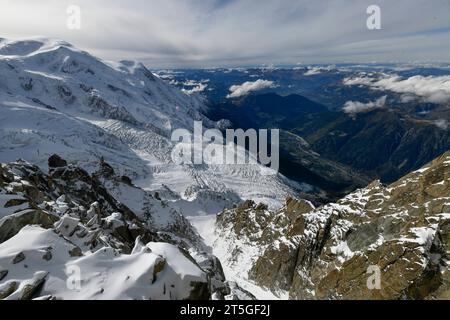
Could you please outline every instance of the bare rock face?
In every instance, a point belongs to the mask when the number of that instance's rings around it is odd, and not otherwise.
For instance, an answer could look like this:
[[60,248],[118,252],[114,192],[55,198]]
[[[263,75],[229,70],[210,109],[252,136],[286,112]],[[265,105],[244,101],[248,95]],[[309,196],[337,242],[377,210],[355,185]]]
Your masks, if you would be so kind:
[[232,239],[236,242],[242,242],[243,248],[236,247],[233,256],[237,264],[240,258],[248,256],[247,248],[257,252],[248,271],[248,278],[273,291],[288,290],[292,283],[298,249],[295,241],[290,237],[286,237],[288,230],[304,213],[314,209],[313,205],[307,201],[288,198],[283,209],[277,212],[271,212],[264,204],[257,204],[252,201],[247,201],[232,210],[226,210],[219,215],[217,219],[218,230],[222,230],[222,237]]
[[[297,249],[295,246],[288,244],[281,243],[277,245],[271,245],[267,247],[263,254],[256,262],[249,272],[249,277],[261,285],[268,288],[275,290],[279,288],[283,290],[288,290],[292,284],[292,275],[295,269],[297,253]],[[274,272],[275,269],[279,271]]]
[[277,212],[264,211],[258,212],[256,204],[247,204],[220,215],[217,222],[219,230],[237,235],[248,251],[259,248],[248,273],[249,278],[274,292],[288,291],[291,299],[448,299],[450,295],[450,240],[450,151],[421,169],[408,175],[388,186],[384,186],[377,181],[362,189],[350,194],[336,203],[331,203],[316,209],[304,200],[287,199],[285,206]]
[[24,226],[29,225],[39,225],[45,228],[51,228],[58,218],[45,212],[41,210],[31,210],[18,214],[14,214],[6,217],[0,220],[0,243],[1,243],[9,239],[19,232]]

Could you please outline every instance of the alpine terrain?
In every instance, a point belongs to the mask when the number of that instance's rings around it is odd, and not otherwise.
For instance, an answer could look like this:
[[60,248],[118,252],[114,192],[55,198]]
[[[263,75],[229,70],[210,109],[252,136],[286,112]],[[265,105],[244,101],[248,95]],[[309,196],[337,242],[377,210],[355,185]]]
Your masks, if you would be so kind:
[[[44,38],[17,41],[0,38],[0,299],[88,299],[201,299],[450,299],[450,152],[445,153],[423,167],[388,185],[378,181],[370,183],[368,171],[363,173],[353,169],[354,161],[347,159],[343,147],[334,145],[326,133],[314,139],[312,130],[307,133],[314,146],[299,136],[313,126],[290,126],[281,136],[287,171],[294,181],[259,164],[179,164],[172,160],[178,142],[171,139],[174,129],[185,129],[192,133],[195,121],[202,121],[203,130],[215,129],[220,132],[232,125],[230,119],[209,119],[209,102],[205,96],[180,90],[153,73],[142,64],[131,61],[110,62],[99,59],[63,41]],[[367,284],[373,270],[378,271],[379,284],[372,288]],[[385,173],[390,167],[365,167],[361,164],[355,168]],[[447,142],[441,133],[438,146],[444,150]],[[255,118],[257,129],[265,119],[261,113]],[[295,121],[305,116],[305,111],[297,110]],[[303,103],[317,107],[311,100],[301,99]],[[239,155],[245,157],[249,152],[238,148]],[[327,133],[340,128],[338,121]],[[194,152],[201,152],[198,145],[193,144]],[[279,116],[290,117],[284,110]],[[291,97],[293,105],[300,98]],[[325,159],[317,150],[327,154]],[[404,167],[415,168],[416,163]]]

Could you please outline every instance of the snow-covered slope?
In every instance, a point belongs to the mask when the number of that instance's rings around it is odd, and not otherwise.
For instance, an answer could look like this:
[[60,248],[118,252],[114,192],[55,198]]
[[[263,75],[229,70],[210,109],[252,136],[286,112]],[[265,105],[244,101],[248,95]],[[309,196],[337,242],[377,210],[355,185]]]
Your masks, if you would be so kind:
[[[105,300],[118,299],[157,299],[161,300],[194,298],[189,295],[193,290],[191,283],[207,284],[207,275],[192,262],[175,246],[165,243],[151,243],[139,250],[129,255],[120,254],[112,248],[105,248],[89,255],[78,257],[71,256],[68,250],[70,243],[53,231],[30,225],[23,228],[16,236],[0,245],[0,264],[8,269],[8,280],[0,285],[0,298],[10,300],[36,298],[45,299],[54,299],[86,300],[99,299]],[[72,286],[70,277],[73,270],[80,270],[81,280],[74,279]],[[84,282],[77,290],[77,281]],[[165,286],[172,288],[165,290]]]
[[200,96],[188,95],[169,85],[154,75],[141,64],[125,61],[117,63],[105,62],[62,41],[40,38],[23,41],[0,40],[0,120],[2,124],[0,131],[0,162],[10,162],[22,158],[45,169],[47,158],[55,152],[92,173],[101,156],[120,173],[137,179],[137,184],[146,189],[159,190],[162,197],[169,196],[171,200],[179,202],[179,208],[187,215],[215,213],[239,199],[252,199],[266,202],[273,206],[279,206],[283,198],[297,187],[281,176],[263,176],[259,165],[230,166],[224,165],[181,166],[173,164],[170,156],[173,144],[170,140],[171,131],[178,128],[193,129],[194,120],[202,121],[205,128],[217,126],[201,114],[206,104]]

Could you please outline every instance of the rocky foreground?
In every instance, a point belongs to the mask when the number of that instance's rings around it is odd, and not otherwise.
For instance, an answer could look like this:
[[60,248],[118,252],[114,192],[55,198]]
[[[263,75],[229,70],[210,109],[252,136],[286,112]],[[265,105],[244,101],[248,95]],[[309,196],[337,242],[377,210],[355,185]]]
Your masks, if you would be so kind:
[[104,161],[100,162],[98,171],[91,175],[77,167],[69,165],[55,154],[49,160],[49,174],[45,173],[37,167],[22,161],[0,165],[0,299],[222,299],[253,298],[235,284],[226,282],[220,263],[215,257],[206,253],[200,238],[187,220],[156,193],[147,192],[134,186],[129,178],[116,175],[112,167]]
[[218,215],[216,225],[217,243],[225,254],[218,260],[183,215],[157,192],[149,192],[134,186],[130,178],[117,175],[109,164],[101,160],[97,171],[90,174],[55,155],[49,159],[49,173],[33,165],[23,161],[0,165],[0,299],[254,299],[253,295],[225,278],[221,263],[232,269],[241,268],[242,276],[261,288],[292,299],[450,299],[450,151],[422,168],[386,187],[376,182],[347,196],[339,201],[316,208],[308,201],[289,198],[280,210],[274,211],[263,204],[247,201]]
[[376,182],[347,196],[339,201],[319,208],[304,200],[288,199],[284,207],[278,211],[269,211],[265,205],[248,201],[234,209],[225,211],[217,218],[218,237],[230,253],[223,262],[231,267],[246,264],[249,279],[266,288],[279,293],[288,292],[290,299],[450,299],[450,153],[449,151],[423,168],[386,187]]

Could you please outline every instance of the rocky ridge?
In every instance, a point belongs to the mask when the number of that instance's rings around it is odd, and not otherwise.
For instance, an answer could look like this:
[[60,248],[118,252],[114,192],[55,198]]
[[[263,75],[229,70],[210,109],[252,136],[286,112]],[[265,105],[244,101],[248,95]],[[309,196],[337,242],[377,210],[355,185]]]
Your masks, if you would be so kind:
[[[450,151],[420,169],[407,175],[389,186],[384,186],[377,181],[362,189],[355,191],[337,202],[317,208],[305,200],[287,199],[285,206],[277,211],[268,210],[266,206],[249,201],[231,210],[226,210],[219,215],[216,222],[218,238],[227,244],[240,243],[223,263],[231,266],[251,262],[246,270],[250,280],[279,294],[287,291],[292,299],[450,299],[450,272],[449,265],[450,243]],[[369,283],[379,271],[380,287],[371,287]],[[250,260],[247,256],[249,251],[254,254]]]

